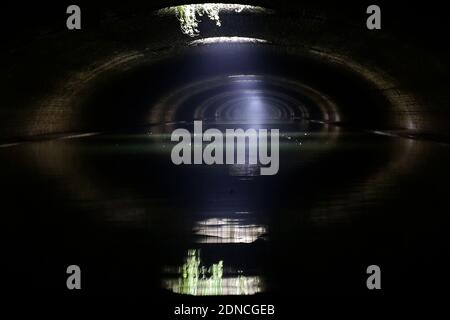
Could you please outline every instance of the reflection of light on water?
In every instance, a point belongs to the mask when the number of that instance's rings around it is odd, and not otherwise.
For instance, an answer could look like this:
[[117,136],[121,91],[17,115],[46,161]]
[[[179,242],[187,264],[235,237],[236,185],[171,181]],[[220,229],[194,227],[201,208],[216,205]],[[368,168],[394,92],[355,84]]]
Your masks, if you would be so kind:
[[216,280],[210,279],[200,279],[192,280],[190,284],[180,279],[169,279],[164,281],[165,287],[175,293],[181,294],[201,296],[214,295],[253,295],[262,291],[260,278],[256,276],[238,276],[236,277],[229,277]]
[[189,45],[211,44],[222,43],[268,43],[268,41],[264,39],[253,38],[249,37],[242,37],[234,36],[232,37],[212,37],[195,40],[190,42]]
[[267,228],[263,225],[251,224],[245,224],[243,219],[232,219],[224,218],[220,219],[216,218],[209,219],[198,222],[194,228],[194,234],[198,236],[204,236],[197,242],[204,243],[251,243],[267,232]]
[[201,265],[200,255],[198,250],[189,250],[185,263],[179,269],[180,278],[176,279],[166,279],[162,282],[165,288],[175,293],[181,294],[201,296],[212,295],[253,295],[263,290],[262,282],[258,276],[246,276],[239,274],[232,276],[224,275],[223,261],[213,264],[208,268]]
[[243,177],[248,177],[259,176],[260,174],[260,165],[242,164],[237,164],[235,165],[230,165],[229,170],[229,174],[230,176]]

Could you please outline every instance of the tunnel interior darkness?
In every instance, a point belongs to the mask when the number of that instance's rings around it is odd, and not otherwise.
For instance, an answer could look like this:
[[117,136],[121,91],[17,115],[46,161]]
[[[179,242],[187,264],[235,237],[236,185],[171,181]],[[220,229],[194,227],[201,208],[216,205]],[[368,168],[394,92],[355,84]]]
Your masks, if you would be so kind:
[[[367,2],[349,6],[319,1],[298,3],[259,1],[241,1],[246,5],[259,6],[268,10],[222,11],[220,27],[204,16],[196,38],[183,34],[175,14],[158,14],[160,9],[183,4],[175,1],[155,1],[145,4],[80,4],[83,14],[83,30],[68,32],[60,15],[66,4],[33,6],[30,13],[19,13],[24,23],[18,26],[18,5],[9,6],[10,17],[2,21],[11,31],[3,37],[8,49],[2,64],[2,105],[0,109],[0,154],[3,216],[6,226],[8,279],[6,285],[13,293],[25,289],[51,295],[65,291],[65,267],[76,260],[86,277],[83,295],[150,295],[160,301],[202,295],[227,297],[235,294],[245,301],[283,301],[283,296],[352,295],[372,296],[365,286],[365,268],[373,263],[383,266],[383,296],[417,294],[423,290],[438,295],[445,258],[448,253],[445,218],[450,206],[447,201],[450,155],[448,121],[450,117],[448,79],[450,72],[449,51],[441,36],[448,29],[438,8],[381,2],[384,29],[370,32],[365,26]],[[259,177],[251,165],[175,166],[170,160],[170,133],[177,128],[191,128],[194,120],[202,120],[206,127],[280,128],[280,170],[276,176]],[[410,24],[421,17],[422,26]]]

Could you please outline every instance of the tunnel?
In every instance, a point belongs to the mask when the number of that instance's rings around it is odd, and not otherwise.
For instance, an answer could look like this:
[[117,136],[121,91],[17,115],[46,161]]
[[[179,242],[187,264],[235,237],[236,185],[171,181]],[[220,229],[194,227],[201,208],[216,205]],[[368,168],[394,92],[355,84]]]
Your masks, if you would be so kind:
[[[204,303],[272,303],[287,314],[294,307],[284,298],[346,296],[389,298],[423,294],[440,295],[446,277],[448,192],[450,153],[449,48],[444,36],[449,31],[440,5],[376,1],[382,12],[382,29],[373,31],[366,27],[368,0],[352,4],[328,1],[249,1],[209,3],[170,1],[77,3],[81,10],[81,30],[66,29],[68,3],[51,4],[44,1],[22,8],[17,4],[8,4],[3,18],[2,101],[0,108],[0,151],[4,248],[3,259],[7,267],[6,288],[17,297],[26,292],[47,296],[147,296],[152,306],[167,306],[175,302]],[[277,132],[279,141],[279,161],[276,173],[264,176],[258,161],[173,164],[174,131],[193,132],[196,123],[202,123],[203,131],[236,129]],[[82,290],[66,290],[67,266],[77,264],[82,271]],[[372,264],[382,269],[382,290],[367,290],[367,269]],[[169,306],[157,309],[163,316],[174,312]]]

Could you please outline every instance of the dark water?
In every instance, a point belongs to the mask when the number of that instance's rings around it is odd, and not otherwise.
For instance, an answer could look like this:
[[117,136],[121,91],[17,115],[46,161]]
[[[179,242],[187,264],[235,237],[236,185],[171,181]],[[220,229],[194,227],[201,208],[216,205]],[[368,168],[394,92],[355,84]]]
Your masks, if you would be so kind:
[[445,276],[447,248],[445,220],[450,211],[448,199],[450,148],[441,144],[364,132],[348,131],[343,128],[305,122],[281,126],[279,173],[273,176],[259,176],[255,166],[207,165],[174,165],[171,161],[170,126],[151,127],[122,133],[101,134],[69,139],[56,139],[0,148],[3,235],[7,250],[3,254],[8,270],[6,282],[12,291],[48,294],[66,294],[66,267],[72,263],[82,267],[83,295],[145,295],[163,299],[183,295],[253,295],[276,300],[286,295],[368,295],[366,267],[374,263],[383,270],[383,295],[414,294],[424,289],[437,293]]

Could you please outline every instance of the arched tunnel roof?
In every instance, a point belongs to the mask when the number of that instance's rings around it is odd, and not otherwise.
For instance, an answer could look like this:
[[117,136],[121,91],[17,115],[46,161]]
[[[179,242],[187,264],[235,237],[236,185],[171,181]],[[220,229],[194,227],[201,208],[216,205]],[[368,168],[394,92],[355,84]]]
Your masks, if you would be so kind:
[[[4,67],[3,88],[14,88],[4,91],[0,133],[4,141],[71,132],[94,131],[117,128],[122,125],[144,124],[149,119],[142,115],[143,109],[163,98],[158,88],[165,81],[174,87],[181,86],[183,74],[188,77],[187,66],[182,60],[186,56],[194,57],[190,70],[193,78],[184,79],[186,83],[202,77],[231,71],[212,62],[222,60],[227,66],[235,64],[237,73],[241,68],[249,74],[273,76],[283,73],[287,81],[297,81],[313,87],[319,82],[316,78],[322,72],[320,94],[335,100],[342,124],[376,130],[402,131],[406,134],[427,136],[445,140],[448,92],[443,84],[448,70],[445,51],[435,52],[440,40],[428,36],[427,31],[434,27],[429,23],[416,28],[407,22],[418,14],[419,7],[390,5],[390,16],[382,33],[372,32],[360,26],[365,23],[364,6],[360,5],[347,9],[338,4],[324,5],[319,2],[303,2],[299,5],[286,2],[250,1],[241,4],[261,6],[267,11],[222,12],[222,26],[217,27],[207,19],[200,24],[200,34],[195,37],[184,35],[174,14],[160,14],[160,9],[180,4],[172,1],[152,1],[151,3],[129,6],[104,3],[86,4],[86,15],[81,32],[68,32],[56,13],[58,8],[41,13],[38,7],[25,13],[21,19],[29,32],[20,38],[20,34],[5,38],[9,45]],[[145,106],[137,100],[134,105],[102,104],[98,99],[116,99],[112,97],[98,97],[97,87],[126,86],[136,80],[145,78],[149,86]],[[216,43],[205,43],[205,39],[216,39],[220,37],[234,37],[263,39],[265,43],[257,42],[236,43],[224,50]],[[233,51],[248,50],[242,61],[232,59]],[[170,74],[178,74],[178,83],[169,79]],[[334,83],[345,82],[345,87],[337,88]],[[135,94],[131,87],[121,94]],[[398,37],[402,37],[402,44],[398,45]],[[44,23],[35,28],[37,21]]]

